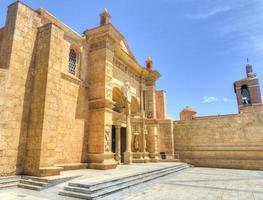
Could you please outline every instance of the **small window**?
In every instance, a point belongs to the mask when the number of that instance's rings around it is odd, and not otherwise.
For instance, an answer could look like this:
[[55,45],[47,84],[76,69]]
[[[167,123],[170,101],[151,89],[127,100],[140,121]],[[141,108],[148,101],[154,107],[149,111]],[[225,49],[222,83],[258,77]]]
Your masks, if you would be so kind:
[[76,72],[77,59],[77,55],[75,50],[74,49],[70,49],[69,56],[69,64],[68,69],[69,67],[69,73],[73,74],[74,76]]
[[251,103],[249,90],[247,86],[248,85],[243,85],[241,88],[241,92],[243,106],[244,105],[252,104]]

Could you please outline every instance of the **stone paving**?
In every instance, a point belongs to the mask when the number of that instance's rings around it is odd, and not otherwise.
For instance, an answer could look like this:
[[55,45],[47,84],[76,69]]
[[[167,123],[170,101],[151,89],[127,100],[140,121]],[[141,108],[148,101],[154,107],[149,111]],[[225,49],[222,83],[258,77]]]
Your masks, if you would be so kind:
[[202,168],[194,167],[196,168],[190,168],[185,170],[180,173],[159,179],[153,183],[152,182],[150,187],[146,187],[142,190],[132,194],[130,192],[129,197],[121,198],[124,200],[190,200],[263,200],[263,171],[234,170],[230,169]]
[[[238,200],[263,200],[263,171],[236,170],[230,169],[202,168],[193,167],[182,171],[156,180],[124,191],[112,196],[103,198],[109,200],[158,200]],[[27,190],[18,188],[10,189],[0,190],[0,200],[73,200],[74,198],[59,196],[58,194],[68,182],[67,182],[40,192]],[[82,177],[73,181],[98,178],[103,179],[106,177],[114,177],[135,172],[137,173],[144,170],[155,169],[164,166],[168,166],[172,163],[150,163],[148,164],[137,164],[120,166],[115,170],[104,171],[96,170],[78,170],[64,173],[73,174],[82,173]]]

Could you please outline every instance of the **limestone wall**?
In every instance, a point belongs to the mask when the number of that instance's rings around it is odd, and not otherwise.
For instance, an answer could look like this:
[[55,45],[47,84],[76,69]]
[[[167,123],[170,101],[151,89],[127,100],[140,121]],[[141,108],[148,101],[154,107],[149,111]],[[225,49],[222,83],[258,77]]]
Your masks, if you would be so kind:
[[[83,137],[86,130],[83,114],[87,106],[84,105],[85,94],[84,89],[86,73],[86,69],[80,72],[81,68],[79,66],[78,77],[73,77],[67,74],[69,47],[73,44],[77,46],[82,46],[82,37],[67,28],[63,30],[57,26],[48,24],[50,20],[45,18],[38,13],[20,2],[9,5],[8,12],[5,28],[0,30],[0,35],[1,49],[5,50],[0,52],[0,68],[5,68],[0,70],[0,109],[5,108],[0,117],[0,176],[25,173],[37,175],[39,167],[46,167],[58,164],[78,163],[85,159],[85,152],[84,148],[86,144]],[[79,64],[85,65],[87,58],[83,55]],[[85,44],[80,50],[85,49]],[[63,32],[68,29],[68,33]],[[83,83],[80,78],[84,79]]]
[[[65,33],[59,28],[53,25],[52,26],[50,32],[50,47],[46,89],[45,100],[45,106],[42,139],[41,158],[40,167],[47,167],[52,166],[55,164],[59,164],[80,163],[85,158],[82,158],[84,137],[85,130],[84,125],[84,114],[85,107],[84,100],[85,91],[81,84],[81,80],[68,72],[68,59],[69,51],[72,41],[66,41],[64,38]],[[86,68],[82,65],[78,67]]]
[[32,79],[33,56],[36,35],[37,33],[37,27],[40,22],[40,20],[34,12],[29,8],[20,3],[17,2],[9,6],[7,20],[4,33],[4,41],[3,39],[4,50],[1,55],[5,58],[1,68],[8,68],[8,74],[5,80],[5,94],[6,98],[5,103],[5,124],[2,136],[4,150],[0,160],[4,162],[1,166],[1,170],[0,175],[9,175],[17,173],[18,174],[23,171],[23,165],[25,158],[26,137],[28,124],[28,119],[30,100],[30,95]]
[[173,121],[171,120],[158,120],[159,129],[158,134],[159,152],[165,152],[169,158],[172,158],[174,154],[174,145],[173,140],[174,142],[173,135]]
[[156,91],[156,105],[157,119],[166,119],[167,115],[166,117],[166,95],[165,91]]
[[4,28],[1,28],[0,31],[0,68],[4,68],[3,65],[3,59],[4,59],[2,55],[2,51],[4,51],[1,49],[4,49],[4,45],[3,47],[4,43],[3,45],[4,35]]
[[0,123],[5,121],[4,114],[5,97],[6,83],[6,75],[7,77],[8,70],[2,69],[0,69],[0,87],[1,85],[0,90]]
[[217,167],[230,168],[253,169],[263,169],[263,105],[258,106],[249,107],[241,112],[241,114],[235,115],[216,116],[206,117],[198,117],[192,120],[174,122],[174,131],[175,153],[179,154],[180,158],[196,166]]
[[[87,131],[85,127],[87,125],[84,120],[86,108],[85,103],[85,88],[78,76],[73,75],[68,72],[68,59],[70,47],[74,44],[81,43],[81,38],[77,41],[64,38],[70,37],[60,28],[52,24],[47,24],[40,28],[38,34],[35,71],[35,77],[32,97],[30,125],[30,130],[28,134],[27,149],[27,159],[25,173],[33,175],[39,175],[37,171],[41,168],[53,167],[57,165],[72,164],[82,163],[85,159],[86,151],[86,141],[84,138]],[[79,62],[78,70],[83,67],[85,62]],[[82,53],[80,47],[79,57],[80,61]]]

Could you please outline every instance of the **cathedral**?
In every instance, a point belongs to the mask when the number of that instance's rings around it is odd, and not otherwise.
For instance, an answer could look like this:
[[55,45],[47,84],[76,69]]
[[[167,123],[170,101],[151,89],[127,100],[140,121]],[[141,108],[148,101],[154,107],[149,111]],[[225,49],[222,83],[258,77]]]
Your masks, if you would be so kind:
[[[129,164],[133,162],[158,162],[161,152],[166,152],[168,158],[173,158],[174,150],[173,145],[172,120],[166,118],[165,91],[156,91],[156,83],[161,75],[154,68],[151,58],[146,59],[146,66],[141,66],[136,60],[122,34],[110,23],[111,17],[107,9],[99,15],[99,26],[85,31],[82,36],[58,20],[44,9],[33,10],[19,1],[9,5],[5,26],[0,31],[1,58],[0,63],[0,80],[1,84],[0,93],[0,138],[1,175],[19,174],[23,173],[36,176],[57,175],[62,170],[85,168],[106,169],[116,168],[119,163]],[[160,131],[165,133],[160,136]]]
[[124,37],[111,23],[111,14],[106,10],[99,15],[98,22],[99,26],[85,31],[82,35],[76,32],[42,8],[35,10],[18,1],[9,6],[5,26],[0,29],[0,176],[23,174],[34,176],[44,176],[57,175],[64,170],[69,170],[90,168],[95,169],[111,169],[116,168],[118,164],[125,164],[179,160],[199,166],[242,168],[251,169],[262,169],[263,163],[263,109],[258,79],[250,64],[246,65],[247,78],[234,82],[234,88],[237,98],[239,114],[220,116],[198,117],[195,111],[187,106],[180,114],[180,120],[175,121],[167,117],[166,110],[166,92],[156,90],[156,83],[161,76],[155,68],[153,60],[149,57],[144,66],[139,64],[130,49]]

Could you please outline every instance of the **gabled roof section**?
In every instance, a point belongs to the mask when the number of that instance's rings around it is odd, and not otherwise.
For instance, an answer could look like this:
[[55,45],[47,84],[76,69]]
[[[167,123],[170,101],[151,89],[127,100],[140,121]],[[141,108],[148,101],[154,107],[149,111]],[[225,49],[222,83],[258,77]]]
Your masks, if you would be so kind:
[[46,10],[42,8],[40,8],[35,11],[36,12],[45,19],[50,21],[52,23],[59,27],[66,32],[71,33],[71,35],[72,35],[78,38],[82,38],[82,35],[81,35],[77,32],[62,22]]
[[100,26],[92,29],[86,30],[84,33],[84,35],[89,36],[94,36],[96,34],[102,33],[102,34],[107,32],[110,33],[115,41],[124,52],[130,56],[131,58],[137,62],[134,55],[133,54],[126,41],[123,35],[110,23],[103,26]]

